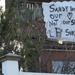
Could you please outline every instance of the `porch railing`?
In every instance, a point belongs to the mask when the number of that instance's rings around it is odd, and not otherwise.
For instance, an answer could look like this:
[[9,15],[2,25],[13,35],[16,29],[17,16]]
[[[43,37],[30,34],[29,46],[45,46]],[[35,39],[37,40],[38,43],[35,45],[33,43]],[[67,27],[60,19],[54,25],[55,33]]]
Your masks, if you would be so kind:
[[33,20],[38,19],[42,19],[43,18],[42,9],[42,3],[34,2],[27,2],[26,7],[25,8],[26,9],[25,14],[24,14],[22,9],[25,9],[22,7],[24,7],[24,2],[20,2],[20,4],[19,2],[17,6],[18,10],[18,16],[24,15],[23,16],[25,18],[27,19],[25,20],[31,20],[32,19]]

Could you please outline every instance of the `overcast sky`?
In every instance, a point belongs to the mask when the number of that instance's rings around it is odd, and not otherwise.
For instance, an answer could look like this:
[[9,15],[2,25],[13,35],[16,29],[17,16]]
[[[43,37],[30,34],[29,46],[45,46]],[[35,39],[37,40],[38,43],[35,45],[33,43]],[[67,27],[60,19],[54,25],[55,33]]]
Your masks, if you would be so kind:
[[0,6],[4,7],[3,8],[3,12],[5,9],[5,0],[0,0]]

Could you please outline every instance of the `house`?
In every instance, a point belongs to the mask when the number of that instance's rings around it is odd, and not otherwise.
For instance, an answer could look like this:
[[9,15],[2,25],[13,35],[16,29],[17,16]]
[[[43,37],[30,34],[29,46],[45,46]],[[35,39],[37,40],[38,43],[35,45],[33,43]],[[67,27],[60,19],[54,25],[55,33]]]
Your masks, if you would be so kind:
[[[63,41],[59,40],[56,40],[48,39],[48,37],[43,47],[43,50],[41,56],[41,70],[42,72],[55,73],[68,73],[69,74],[70,73],[75,74],[75,43],[73,42],[64,41],[64,42]],[[38,18],[39,18],[43,19],[43,11],[42,13],[43,9],[42,11],[42,5],[41,7],[42,2],[52,2],[49,0],[28,0],[27,5],[26,5],[28,9],[33,10],[34,8],[34,12],[32,13],[34,13],[32,17],[31,18],[32,19],[34,20],[36,17],[38,13]],[[24,3],[23,0],[21,1],[20,2],[17,6],[19,12],[17,16],[23,15],[22,14],[21,10]],[[27,13],[27,16],[23,16],[25,17],[23,18],[27,17],[26,18],[28,21],[30,18],[30,14],[31,13]],[[63,42],[63,43],[59,43],[57,42]]]
[[[71,21],[75,18],[71,17],[70,18],[72,19],[69,19],[69,16],[71,16],[67,14],[71,12],[70,10],[72,10],[70,9],[75,7],[71,6],[70,6],[71,8],[69,8],[68,4],[72,5],[75,2],[68,2],[64,1],[66,2],[54,2],[48,3],[50,5],[46,5],[48,4],[46,3],[43,3],[44,20],[46,24],[45,26],[46,28],[46,33],[48,38],[45,44],[44,45],[44,50],[42,54],[43,54],[41,60],[42,58],[41,64],[42,62],[43,69],[42,67],[43,71],[47,72],[62,73],[75,74],[75,57],[74,53],[75,55],[75,49],[74,51],[75,47],[74,49],[75,44],[74,39],[75,39],[74,35],[75,37],[74,33],[75,29],[72,25],[71,23],[72,22],[68,23],[67,24],[68,20]],[[73,12],[75,12],[75,11],[72,11],[71,15],[72,13],[72,16],[74,16]],[[66,11],[65,7],[67,6],[68,10]],[[66,32],[68,29],[68,33]],[[54,16],[59,15],[56,17]],[[62,10],[63,8],[64,10],[64,11]],[[61,15],[61,17],[58,16]],[[46,13],[47,11],[47,15]],[[63,23],[64,21],[65,23]],[[71,29],[72,27],[72,31]],[[66,14],[63,14],[64,13]]]
[[[71,74],[69,73],[74,74],[75,74],[75,43],[73,42],[64,41],[60,40],[56,40],[48,39],[48,37],[44,45],[41,57],[41,62],[42,70],[41,68],[42,72],[46,72],[59,73],[66,73]],[[51,1],[46,1],[49,2]],[[42,2],[44,2],[43,0]]]

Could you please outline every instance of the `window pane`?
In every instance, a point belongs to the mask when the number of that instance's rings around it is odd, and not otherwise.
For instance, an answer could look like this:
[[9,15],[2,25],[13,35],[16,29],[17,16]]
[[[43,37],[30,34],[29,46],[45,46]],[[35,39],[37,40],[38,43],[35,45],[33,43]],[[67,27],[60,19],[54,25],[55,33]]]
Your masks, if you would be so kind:
[[53,73],[61,73],[62,65],[63,67],[63,62],[61,61],[53,61],[52,64],[52,69]]
[[75,74],[75,62],[71,61],[52,61],[52,72],[54,73],[58,73],[71,74]]

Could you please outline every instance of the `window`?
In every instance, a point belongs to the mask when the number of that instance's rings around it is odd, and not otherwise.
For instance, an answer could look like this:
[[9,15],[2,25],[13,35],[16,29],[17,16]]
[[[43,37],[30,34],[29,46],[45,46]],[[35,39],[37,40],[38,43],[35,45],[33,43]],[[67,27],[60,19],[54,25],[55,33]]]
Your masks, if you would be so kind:
[[75,74],[75,61],[52,61],[52,72],[55,73],[70,74]]

